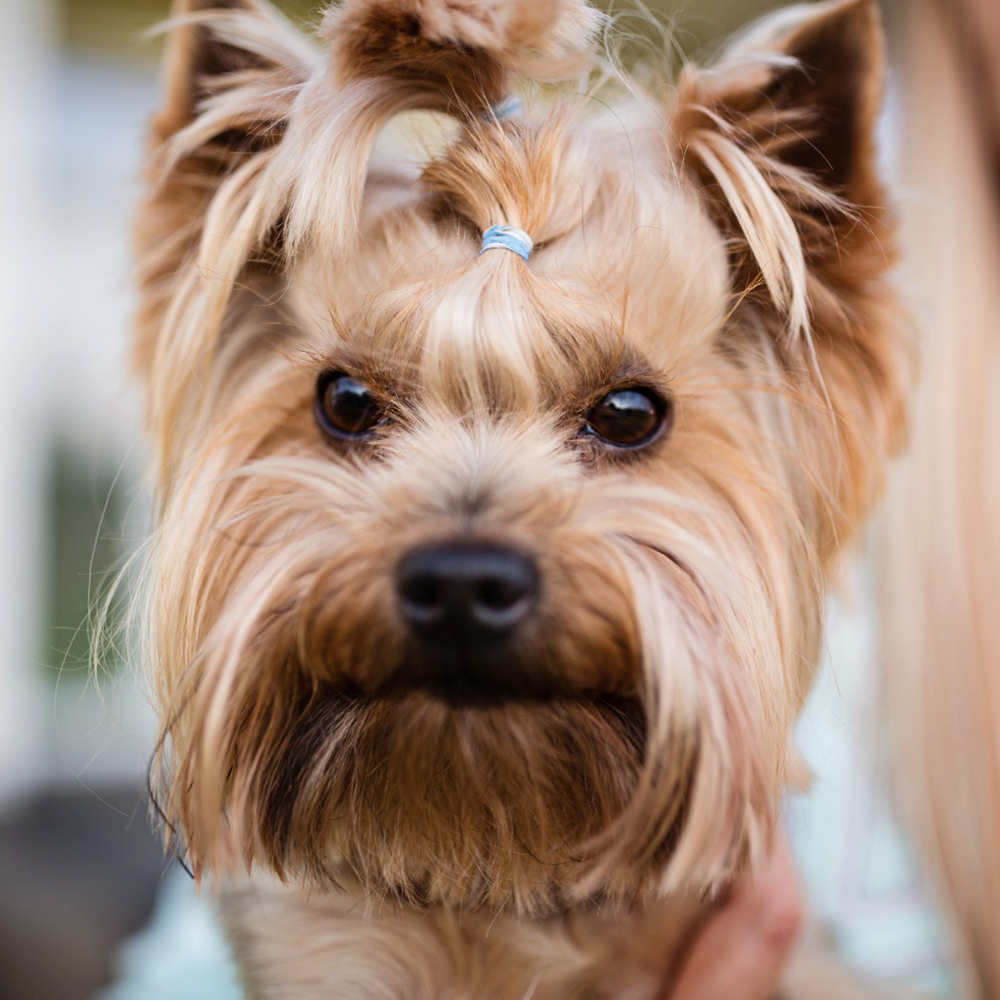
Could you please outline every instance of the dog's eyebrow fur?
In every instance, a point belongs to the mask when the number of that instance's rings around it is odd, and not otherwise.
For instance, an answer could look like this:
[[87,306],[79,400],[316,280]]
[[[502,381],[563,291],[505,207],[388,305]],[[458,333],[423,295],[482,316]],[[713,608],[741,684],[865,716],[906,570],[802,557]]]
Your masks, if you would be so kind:
[[[550,371],[541,383],[543,404],[564,413],[573,414],[583,412],[610,390],[628,386],[646,386],[666,396],[669,375],[645,358],[621,336],[606,331],[585,337],[586,344],[580,344],[580,361],[585,355],[587,363],[573,364],[573,357],[568,357],[558,371]],[[341,332],[337,342],[321,350],[299,353],[297,361],[317,371],[341,371],[366,384],[385,400],[405,407],[414,405],[422,396],[420,344],[407,354],[373,344],[371,340],[350,332]]]

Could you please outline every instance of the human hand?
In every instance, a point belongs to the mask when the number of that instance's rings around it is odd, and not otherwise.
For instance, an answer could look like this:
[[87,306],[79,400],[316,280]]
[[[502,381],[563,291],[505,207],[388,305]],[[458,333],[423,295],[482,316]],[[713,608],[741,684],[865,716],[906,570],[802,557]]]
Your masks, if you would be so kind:
[[789,846],[781,836],[769,863],[754,879],[738,884],[729,897],[701,930],[674,986],[662,1000],[768,1000],[774,996],[784,967],[804,922],[804,906]]

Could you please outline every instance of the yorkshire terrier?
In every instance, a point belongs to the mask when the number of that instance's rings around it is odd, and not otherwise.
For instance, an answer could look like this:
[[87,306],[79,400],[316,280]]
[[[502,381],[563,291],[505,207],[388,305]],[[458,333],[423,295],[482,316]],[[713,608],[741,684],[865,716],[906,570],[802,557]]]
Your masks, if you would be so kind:
[[615,53],[613,23],[580,0],[349,0],[326,11],[316,42],[261,0],[184,0],[171,30],[164,105],[154,123],[138,237],[141,300],[133,358],[145,384],[159,503],[140,612],[161,707],[158,802],[195,875],[212,874],[252,998],[491,999],[652,998],[718,893],[768,856],[779,802],[797,770],[790,737],[817,663],[826,579],[879,496],[889,457],[902,441],[910,355],[891,281],[895,237],[873,145],[884,66],[875,0],[800,5],[772,16],[736,40],[711,68],[688,67],[668,84],[666,54],[627,71]]

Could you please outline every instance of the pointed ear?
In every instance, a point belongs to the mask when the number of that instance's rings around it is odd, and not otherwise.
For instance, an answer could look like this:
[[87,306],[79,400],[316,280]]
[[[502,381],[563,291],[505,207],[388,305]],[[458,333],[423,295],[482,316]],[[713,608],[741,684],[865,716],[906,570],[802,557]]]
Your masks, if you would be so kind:
[[797,5],[762,20],[728,49],[717,65],[706,70],[688,70],[681,83],[677,123],[681,134],[692,128],[715,126],[749,147],[756,146],[784,164],[805,171],[816,182],[860,207],[879,203],[882,190],[877,178],[874,135],[882,98],[884,67],[884,46],[880,15],[875,0],[835,0],[823,3]]
[[880,14],[875,0],[848,0],[824,5],[790,31],[784,38],[784,51],[793,63],[772,82],[772,98],[776,108],[805,109],[802,134],[797,142],[786,136],[785,161],[806,171],[859,208],[874,208],[883,201],[883,190],[877,174],[875,134],[883,97],[884,67],[884,42]]
[[247,63],[246,54],[218,39],[207,25],[194,20],[194,16],[213,9],[247,11],[252,10],[252,3],[246,0],[176,0],[173,7],[173,19],[176,27],[169,37],[164,62],[165,101],[157,121],[164,136],[176,132],[195,117],[201,101],[208,95],[211,81]]
[[[256,78],[265,77],[274,84],[282,77],[289,84],[303,82],[317,61],[317,53],[311,43],[265,0],[175,0],[170,21],[166,24],[169,34],[164,61],[165,96],[161,110],[154,120],[154,141],[165,142],[194,121],[215,99]],[[223,137],[245,146],[247,136],[238,128]],[[260,127],[278,118],[276,108],[256,122]],[[248,115],[269,110],[259,106],[245,109]]]
[[681,77],[672,125],[684,167],[704,187],[710,208],[733,241],[736,279],[739,286],[770,298],[785,318],[791,335],[808,330],[810,311],[807,284],[812,277],[833,278],[855,249],[877,250],[880,239],[888,239],[884,190],[877,173],[875,130],[881,103],[884,64],[881,20],[875,0],[836,0],[827,3],[797,5],[762,20],[726,51],[716,65],[706,69],[688,68]]

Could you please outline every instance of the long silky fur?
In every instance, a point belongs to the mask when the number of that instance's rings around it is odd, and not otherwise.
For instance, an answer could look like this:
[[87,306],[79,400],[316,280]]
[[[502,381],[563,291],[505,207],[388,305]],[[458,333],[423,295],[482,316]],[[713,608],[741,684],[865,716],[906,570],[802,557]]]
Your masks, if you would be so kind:
[[[163,717],[157,792],[196,872],[262,868],[310,886],[360,885],[370,897],[546,916],[581,900],[653,900],[687,889],[711,893],[764,858],[789,765],[789,738],[817,659],[825,577],[880,492],[887,456],[901,442],[908,357],[888,279],[893,232],[880,186],[867,166],[836,191],[788,153],[811,119],[750,96],[796,61],[752,46],[739,56],[750,77],[688,69],[670,105],[618,83],[552,99],[533,94],[531,118],[500,123],[483,112],[490,100],[555,68],[606,79],[607,61],[589,52],[601,19],[573,0],[456,5],[441,23],[443,4],[352,0],[326,17],[318,46],[250,0],[187,14],[178,30],[202,33],[200,86],[178,90],[156,126],[139,242],[142,300],[134,358],[147,385],[160,511],[137,611]],[[411,547],[469,531],[535,552],[545,584],[536,619],[521,639],[525,660],[561,692],[553,701],[457,711],[391,684],[410,652],[393,604],[393,567]],[[584,412],[611,386],[652,379],[674,403],[671,434],[646,455],[612,456],[578,431]],[[316,375],[326,367],[352,371],[382,394],[393,422],[361,449],[322,440],[311,414]],[[388,120],[407,109],[452,117],[452,136],[414,170],[373,149]],[[478,254],[478,232],[499,222],[526,228],[538,247],[529,265],[510,253]],[[821,7],[869,44],[877,29],[872,5],[856,0]]]

